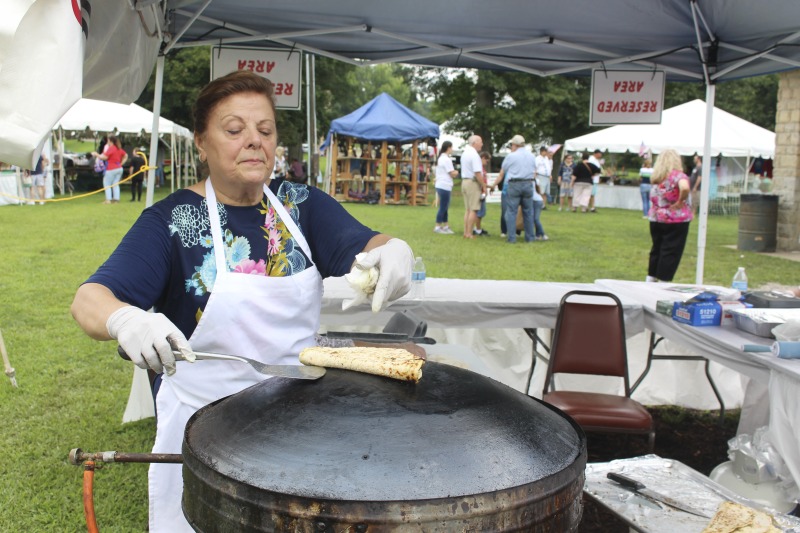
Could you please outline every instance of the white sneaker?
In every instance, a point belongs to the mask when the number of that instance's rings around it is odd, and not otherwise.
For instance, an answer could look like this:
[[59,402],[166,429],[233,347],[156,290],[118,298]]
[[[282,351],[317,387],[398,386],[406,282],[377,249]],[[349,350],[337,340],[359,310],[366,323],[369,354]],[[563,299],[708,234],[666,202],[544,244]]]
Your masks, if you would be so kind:
[[445,233],[444,228],[437,226],[434,228],[434,232],[436,233],[443,234]]
[[442,233],[447,234],[454,234],[454,232],[448,227],[450,226],[446,226],[445,228],[444,226]]
[[546,235],[544,235],[538,238],[540,239],[538,240],[547,241],[549,240],[549,237]]
[[501,233],[501,234],[500,236],[504,238],[507,236],[506,233]]

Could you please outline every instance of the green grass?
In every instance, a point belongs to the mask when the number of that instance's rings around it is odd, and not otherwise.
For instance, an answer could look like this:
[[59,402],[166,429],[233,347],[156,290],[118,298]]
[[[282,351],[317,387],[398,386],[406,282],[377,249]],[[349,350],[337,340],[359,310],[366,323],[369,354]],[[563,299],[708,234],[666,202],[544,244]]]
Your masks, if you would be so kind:
[[[129,390],[132,368],[115,354],[114,344],[94,342],[81,332],[68,313],[74,291],[109,254],[139,214],[144,203],[129,203],[125,188],[119,205],[102,205],[101,195],[42,206],[8,206],[0,208],[0,241],[2,245],[0,327],[21,388],[15,389],[0,375],[0,416],[4,422],[0,440],[2,482],[0,492],[0,531],[80,531],[85,529],[81,499],[81,469],[67,463],[68,450],[148,452],[154,435],[153,419],[122,425],[121,421]],[[438,277],[590,282],[597,278],[644,279],[649,243],[647,224],[638,212],[606,209],[593,216],[559,212],[552,208],[543,213],[543,222],[551,242],[509,245],[499,237],[499,205],[490,204],[485,224],[493,236],[466,242],[458,234],[450,236],[433,234],[435,207],[346,205],[347,209],[369,226],[406,239],[425,260],[428,275]],[[797,282],[797,264],[786,260],[735,251],[724,246],[736,243],[738,225],[736,217],[712,217],[709,222],[705,281],[728,286],[738,265],[746,265],[752,286],[770,282],[788,284]],[[97,517],[102,531],[145,531],[147,519],[146,465],[115,464],[97,471],[95,479]],[[693,282],[696,257],[696,235],[694,230],[675,281]],[[452,227],[460,229],[464,208],[457,196],[450,211]],[[168,191],[157,189],[157,199]]]

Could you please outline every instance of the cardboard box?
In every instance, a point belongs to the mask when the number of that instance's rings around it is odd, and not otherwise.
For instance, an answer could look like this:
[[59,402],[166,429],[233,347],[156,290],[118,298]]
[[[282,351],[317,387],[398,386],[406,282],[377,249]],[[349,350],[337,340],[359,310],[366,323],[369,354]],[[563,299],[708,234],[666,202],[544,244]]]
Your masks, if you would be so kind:
[[658,300],[656,306],[656,312],[663,315],[668,316],[672,316],[672,312],[674,303],[674,300]]
[[749,307],[749,305],[743,302],[736,300],[738,301],[718,301],[722,308],[722,315],[720,325],[732,324],[735,325],[735,319],[733,315],[732,310],[741,309],[745,309]]
[[674,302],[673,307],[672,316],[673,320],[693,326],[720,326],[722,315],[722,306],[715,300],[694,301],[690,300],[686,302]]
[[672,317],[676,321],[694,326],[717,326],[733,322],[732,309],[744,309],[748,305],[738,300],[726,301],[719,301],[717,294],[710,292],[703,292],[685,302],[673,302]]

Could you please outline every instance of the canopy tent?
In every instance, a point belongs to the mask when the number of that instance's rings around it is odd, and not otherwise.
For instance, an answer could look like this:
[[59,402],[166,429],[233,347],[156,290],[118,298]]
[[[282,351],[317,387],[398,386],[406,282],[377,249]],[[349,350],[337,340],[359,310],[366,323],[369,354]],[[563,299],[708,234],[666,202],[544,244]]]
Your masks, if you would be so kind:
[[398,141],[403,142],[421,139],[438,138],[440,130],[438,125],[404,106],[386,93],[382,93],[375,98],[349,114],[332,121],[329,133],[329,139],[332,134],[337,134],[377,141]]
[[[111,86],[123,86],[117,76],[120,64],[141,89],[140,74],[156,63],[155,112],[159,114],[165,55],[175,48],[203,45],[238,45],[274,47],[305,51],[362,66],[391,62],[447,67],[515,70],[541,76],[572,74],[587,76],[592,68],[663,69],[670,80],[701,81],[706,85],[706,101],[713,107],[716,82],[800,68],[799,3],[794,0],[773,0],[767,9],[759,3],[734,0],[610,0],[606,2],[546,0],[509,0],[501,4],[471,0],[462,1],[454,11],[446,1],[408,0],[399,3],[344,0],[334,3],[317,0],[274,0],[265,5],[261,0],[163,0],[156,2],[109,0],[81,13],[87,36],[83,73],[75,69],[75,46],[52,46],[53,39],[43,38],[69,16],[45,18],[51,11],[33,8],[64,5],[58,0],[31,0],[3,3],[0,13],[6,22],[0,30],[0,102],[12,102],[11,125],[32,124],[43,140],[64,109],[54,105],[51,120],[41,114],[42,102],[63,101],[61,84],[34,98],[17,98],[27,86],[40,87],[31,76],[7,76],[7,65],[17,65],[27,49],[45,50],[50,65],[70,65],[72,73],[63,72],[60,78],[71,87],[75,78],[83,78],[83,95],[104,85],[98,65],[105,65],[115,75]],[[35,135],[26,129],[25,140],[14,133],[18,129],[0,127],[0,161],[31,161]],[[702,282],[708,197],[703,188],[698,229],[697,283]],[[419,16],[420,12],[448,12],[448,22]],[[704,153],[710,153],[711,113],[708,109]],[[152,204],[153,172],[148,179],[147,202]],[[72,24],[69,36],[80,35],[81,24]],[[704,157],[703,174],[708,175],[711,157]],[[101,15],[118,17],[104,24]],[[38,64],[23,58],[23,65]],[[153,138],[150,151],[157,149]]]
[[154,113],[134,103],[128,105],[93,99],[81,99],[73,105],[54,127],[58,131],[73,131],[112,132],[142,134],[153,134],[155,124],[157,133],[170,136],[169,144],[170,148],[169,158],[172,163],[178,186],[183,179],[191,175],[195,175],[193,134],[190,130],[163,117],[158,117],[158,121],[154,122]]
[[[321,149],[334,142],[335,136],[352,138],[375,142],[383,142],[385,147],[386,142],[403,143],[422,140],[426,141],[438,138],[441,130],[438,125],[404,106],[388,94],[381,94],[349,114],[332,121],[328,135]],[[332,166],[334,157],[328,157],[328,168],[326,174],[330,178],[333,172]],[[382,203],[385,196],[385,176],[381,181],[381,195]],[[416,186],[418,169],[413,169],[413,186]]]
[[[128,105],[90,99],[81,99],[72,106],[58,121],[54,129],[62,129],[66,131],[83,131],[133,133],[139,133],[143,132],[150,134],[153,130],[153,113],[146,109],[133,103]],[[179,125],[163,117],[158,118],[158,133],[174,135],[188,139],[193,139],[192,133],[189,129]]]
[[[706,106],[702,100],[694,100],[663,111],[661,124],[621,125],[610,127],[568,140],[564,143],[567,151],[591,151],[597,149],[614,153],[622,153],[627,152],[638,153],[642,145],[656,154],[670,148],[677,150],[681,155],[703,154]],[[712,135],[709,155],[714,156],[720,155],[728,157],[753,157],[773,158],[775,151],[775,133],[747,121],[717,108],[712,109]]]

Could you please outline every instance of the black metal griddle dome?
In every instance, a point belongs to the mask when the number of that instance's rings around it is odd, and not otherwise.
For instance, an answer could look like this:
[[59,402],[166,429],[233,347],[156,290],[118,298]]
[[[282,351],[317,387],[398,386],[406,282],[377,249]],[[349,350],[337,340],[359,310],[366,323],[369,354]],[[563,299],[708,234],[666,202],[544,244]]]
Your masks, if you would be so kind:
[[[273,378],[199,410],[188,422],[184,442],[184,509],[188,519],[201,531],[241,530],[217,528],[228,519],[240,521],[244,505],[247,524],[267,524],[263,516],[283,513],[303,515],[320,527],[342,514],[353,515],[353,509],[369,509],[367,515],[391,520],[394,508],[413,509],[418,501],[435,516],[437,506],[444,512],[455,502],[475,501],[474,515],[486,517],[507,507],[534,508],[533,502],[567,489],[571,495],[577,486],[577,503],[567,502],[580,517],[580,495],[586,458],[585,436],[570,419],[550,407],[489,378],[451,366],[429,362],[424,367],[422,380],[416,384],[355,372],[331,369],[318,382]],[[302,531],[296,528],[254,525],[254,531]],[[335,505],[336,514],[320,510]],[[470,514],[458,504],[464,519]],[[557,504],[549,512],[560,515]]]

